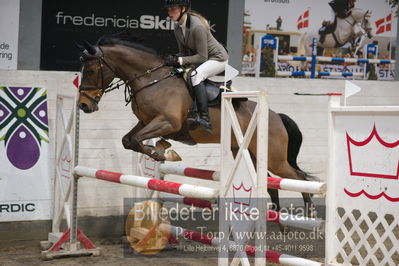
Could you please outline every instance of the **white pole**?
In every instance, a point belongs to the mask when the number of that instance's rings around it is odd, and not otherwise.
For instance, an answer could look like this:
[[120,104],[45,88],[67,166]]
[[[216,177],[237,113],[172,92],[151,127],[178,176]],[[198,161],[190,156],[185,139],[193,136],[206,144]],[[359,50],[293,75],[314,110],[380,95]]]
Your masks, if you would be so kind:
[[[258,103],[257,130],[257,170],[256,201],[259,214],[259,218],[256,222],[256,232],[267,232],[267,222],[266,217],[267,205],[266,201],[267,197],[267,178],[268,173],[267,169],[268,153],[268,108],[266,91],[262,89],[259,93]],[[266,237],[259,237],[255,239],[256,248],[255,259],[255,265],[257,266],[266,265],[266,258],[264,254],[266,253],[267,249]]]
[[255,77],[258,78],[260,77],[260,73],[261,59],[261,46],[262,48],[261,39],[262,39],[261,35],[257,34],[255,34],[255,38],[254,43],[255,41],[256,55],[255,72]]
[[277,37],[275,37],[276,44],[276,48],[274,52],[274,56],[275,70],[277,73],[278,69],[278,65],[279,49],[279,38]]

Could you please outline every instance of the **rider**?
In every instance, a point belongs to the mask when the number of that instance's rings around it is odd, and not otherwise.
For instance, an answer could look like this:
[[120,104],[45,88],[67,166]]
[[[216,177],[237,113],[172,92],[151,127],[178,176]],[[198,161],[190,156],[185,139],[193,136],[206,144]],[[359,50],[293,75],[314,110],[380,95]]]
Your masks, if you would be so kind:
[[209,133],[213,129],[209,120],[206,89],[203,81],[208,78],[216,75],[224,71],[228,58],[227,50],[214,38],[210,31],[210,26],[207,20],[202,16],[190,10],[191,0],[165,0],[165,7],[171,20],[177,22],[178,26],[175,27],[174,33],[178,44],[179,54],[166,57],[165,63],[170,66],[191,65],[196,65],[196,70],[191,78],[191,82],[193,86],[196,102],[199,114],[192,118],[187,119],[192,122],[189,129],[194,129],[199,125],[204,126]]
[[330,13],[330,18],[327,20],[323,21],[322,26],[319,31],[320,37],[320,43],[323,43],[327,34],[332,33],[335,29],[335,17],[338,17],[343,19],[347,17],[351,14],[351,9],[354,8],[356,0],[334,0],[330,2],[329,1],[330,8],[331,6]]

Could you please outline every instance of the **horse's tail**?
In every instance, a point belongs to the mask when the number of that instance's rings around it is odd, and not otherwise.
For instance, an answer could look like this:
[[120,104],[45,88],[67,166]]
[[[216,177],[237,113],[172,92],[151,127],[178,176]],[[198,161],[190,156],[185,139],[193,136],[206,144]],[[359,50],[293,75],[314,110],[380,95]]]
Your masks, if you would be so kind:
[[297,162],[297,158],[299,153],[303,138],[302,139],[302,134],[298,126],[293,119],[291,119],[287,114],[279,113],[280,118],[281,118],[288,135],[288,146],[287,159],[290,165],[295,169],[300,172],[305,176],[306,180],[313,181],[318,181],[319,179],[315,176],[311,175],[311,174],[304,171],[298,166]]

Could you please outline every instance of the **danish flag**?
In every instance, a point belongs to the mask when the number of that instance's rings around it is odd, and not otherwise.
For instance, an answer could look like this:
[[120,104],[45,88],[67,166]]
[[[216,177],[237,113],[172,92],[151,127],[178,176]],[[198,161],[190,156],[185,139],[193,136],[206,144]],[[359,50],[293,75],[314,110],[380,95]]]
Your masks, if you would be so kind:
[[306,10],[303,14],[298,17],[297,24],[297,28],[298,30],[304,28],[308,28],[309,26],[309,10],[310,9]]
[[376,21],[375,24],[377,28],[376,34],[381,34],[385,32],[390,32],[391,30],[392,13],[389,14],[389,15],[384,18],[382,18]]

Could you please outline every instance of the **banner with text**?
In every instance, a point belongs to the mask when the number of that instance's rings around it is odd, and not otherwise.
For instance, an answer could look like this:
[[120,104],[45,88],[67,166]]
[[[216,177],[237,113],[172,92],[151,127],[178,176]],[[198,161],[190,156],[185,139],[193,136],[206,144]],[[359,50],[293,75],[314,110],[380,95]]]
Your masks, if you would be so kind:
[[[74,47],[74,43],[85,40],[94,43],[104,34],[113,34],[125,31],[144,40],[143,45],[155,49],[158,53],[177,53],[177,44],[173,33],[174,25],[170,20],[164,7],[164,1],[155,0],[143,1],[127,1],[123,0],[103,1],[88,0],[84,1],[74,0],[43,0],[42,19],[42,37],[41,70],[78,70],[80,65],[79,61],[78,50]],[[212,33],[221,44],[226,44],[227,34],[228,8],[228,0],[202,0],[192,2],[192,9],[203,15],[209,20]]]
[[19,25],[19,20],[20,0],[0,0],[0,70],[17,70],[18,47]]

